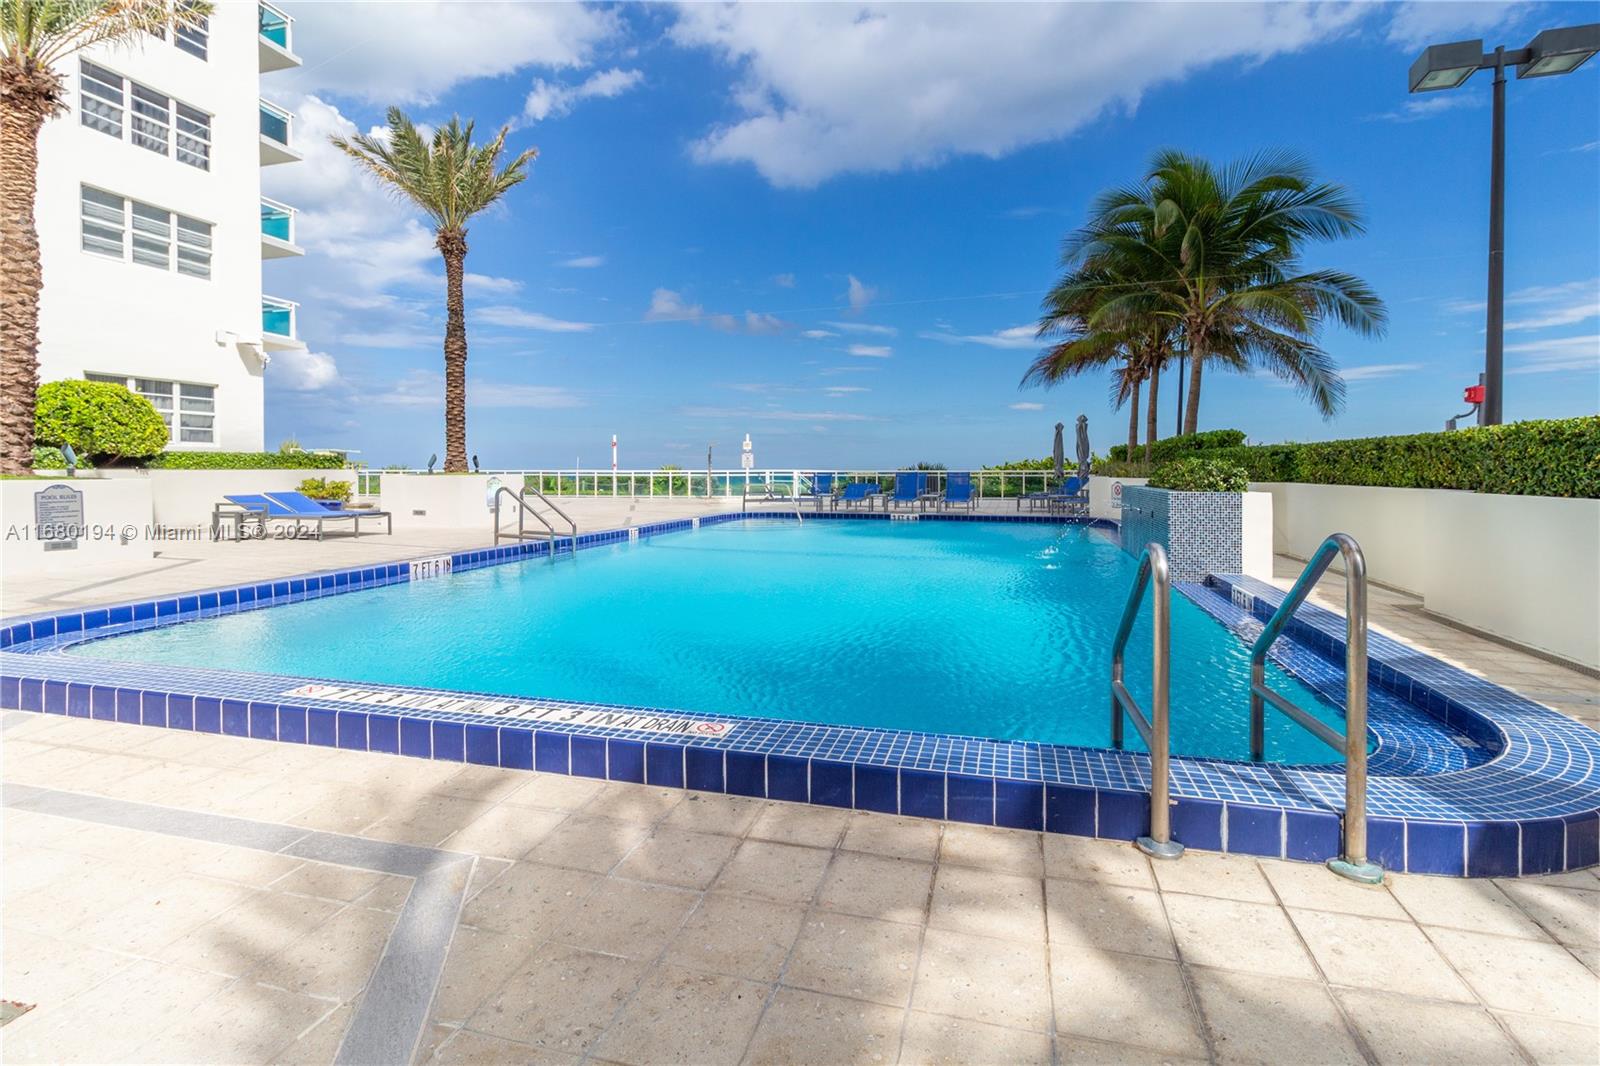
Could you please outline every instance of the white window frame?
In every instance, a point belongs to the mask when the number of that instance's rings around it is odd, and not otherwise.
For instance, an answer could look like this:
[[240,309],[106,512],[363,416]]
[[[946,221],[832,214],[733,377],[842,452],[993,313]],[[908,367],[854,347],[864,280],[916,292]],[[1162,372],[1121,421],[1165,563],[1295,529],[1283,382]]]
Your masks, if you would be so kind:
[[[79,108],[81,125],[121,140],[126,126],[127,79],[116,72],[80,57],[79,64]],[[115,100],[110,94],[115,89]]]
[[[202,17],[190,25],[174,25],[173,43],[179,49],[204,61],[208,61],[209,43],[209,17]],[[180,0],[179,7],[189,6]]]
[[202,170],[210,171],[213,114],[127,77],[103,65],[79,58],[79,97],[80,125]]
[[209,171],[211,144],[212,116],[208,113],[174,98],[172,102],[174,113],[174,156],[178,161],[202,170]]
[[[211,280],[215,223],[130,198],[98,187],[80,184],[80,247],[84,252],[205,280]],[[109,200],[117,200],[120,206],[120,217],[113,217]],[[115,228],[119,250],[115,255],[110,249]]]
[[[80,248],[86,253],[119,260],[127,260],[128,230],[129,225],[127,199],[91,186],[80,185]],[[110,250],[113,228],[115,232],[116,253]],[[112,217],[112,207],[108,200],[116,200],[115,217]]]
[[219,385],[99,372],[85,372],[85,379],[120,384],[150,401],[167,425],[170,443],[179,446],[217,446],[216,405]]

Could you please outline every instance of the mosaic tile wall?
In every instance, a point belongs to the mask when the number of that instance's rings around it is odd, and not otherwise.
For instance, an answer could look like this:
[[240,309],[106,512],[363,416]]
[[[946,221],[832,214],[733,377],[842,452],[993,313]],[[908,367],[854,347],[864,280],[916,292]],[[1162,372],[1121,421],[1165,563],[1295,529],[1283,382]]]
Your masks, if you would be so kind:
[[1180,492],[1137,486],[1125,486],[1121,511],[1121,547],[1136,557],[1148,542],[1159,542],[1167,552],[1173,581],[1201,581],[1210,573],[1237,573],[1243,570],[1243,496],[1232,493]]

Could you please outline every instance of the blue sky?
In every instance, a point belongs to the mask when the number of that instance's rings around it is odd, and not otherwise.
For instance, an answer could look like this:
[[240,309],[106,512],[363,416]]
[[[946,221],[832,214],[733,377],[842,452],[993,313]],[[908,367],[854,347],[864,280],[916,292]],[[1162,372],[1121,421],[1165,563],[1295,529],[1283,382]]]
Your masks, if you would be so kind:
[[[1328,422],[1270,376],[1207,375],[1200,426],[1243,428],[1254,441],[1305,440],[1433,430],[1462,409],[1460,394],[1482,368],[1491,77],[1481,72],[1457,91],[1408,98],[1405,71],[1422,44],[1477,37],[1518,47],[1538,29],[1597,20],[1600,4],[1227,5],[600,7],[424,3],[396,5],[290,4],[304,69],[263,79],[264,94],[295,109],[305,162],[264,171],[265,191],[299,207],[304,259],[268,262],[266,290],[299,301],[307,352],[280,354],[268,369],[267,440],[353,448],[369,463],[418,465],[442,449],[442,268],[419,217],[360,178],[325,138],[376,125],[391,102],[426,124],[459,112],[491,130],[512,122],[511,148],[539,147],[530,179],[469,229],[469,448],[489,467],[608,465],[610,434],[620,435],[622,466],[702,465],[708,442],[727,466],[749,432],[761,466],[979,465],[1047,452],[1053,423],[1088,414],[1097,452],[1126,437],[1126,413],[1112,410],[1104,377],[1019,391],[1041,296],[1056,276],[1059,243],[1102,188],[1139,178],[1154,150],[1169,145],[1224,161],[1274,146],[1295,149],[1366,204],[1367,236],[1310,250],[1308,262],[1357,272],[1387,300],[1392,325],[1382,341],[1332,331],[1323,338],[1350,383],[1346,411]],[[1506,418],[1563,417],[1600,409],[1600,62],[1569,76],[1509,84]],[[1176,415],[1164,381],[1163,433]]]

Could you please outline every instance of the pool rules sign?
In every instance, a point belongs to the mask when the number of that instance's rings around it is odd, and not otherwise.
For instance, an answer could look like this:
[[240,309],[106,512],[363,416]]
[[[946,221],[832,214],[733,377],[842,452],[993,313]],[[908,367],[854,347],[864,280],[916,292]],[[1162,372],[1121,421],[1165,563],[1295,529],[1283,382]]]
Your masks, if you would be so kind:
[[84,519],[83,493],[64,484],[56,483],[34,494],[34,516],[36,533],[45,551],[76,550],[85,526]]

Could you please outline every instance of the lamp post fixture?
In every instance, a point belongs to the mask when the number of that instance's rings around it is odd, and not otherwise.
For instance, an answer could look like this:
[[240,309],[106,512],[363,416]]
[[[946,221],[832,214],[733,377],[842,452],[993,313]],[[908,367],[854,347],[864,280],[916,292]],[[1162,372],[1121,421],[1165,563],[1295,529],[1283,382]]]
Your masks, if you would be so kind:
[[1566,74],[1578,68],[1600,50],[1600,23],[1540,31],[1525,48],[1508,50],[1502,45],[1486,53],[1481,39],[1429,46],[1410,67],[1408,87],[1412,93],[1453,89],[1463,84],[1477,69],[1494,70],[1491,154],[1490,209],[1484,399],[1479,411],[1480,425],[1496,425],[1502,422],[1504,302],[1505,72],[1507,65],[1516,65],[1518,79]]

